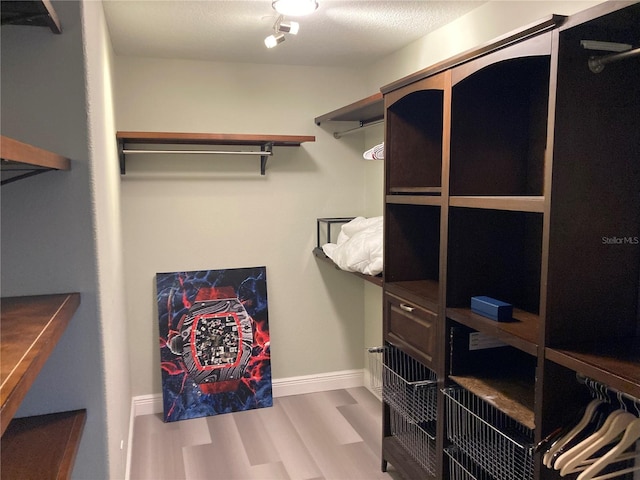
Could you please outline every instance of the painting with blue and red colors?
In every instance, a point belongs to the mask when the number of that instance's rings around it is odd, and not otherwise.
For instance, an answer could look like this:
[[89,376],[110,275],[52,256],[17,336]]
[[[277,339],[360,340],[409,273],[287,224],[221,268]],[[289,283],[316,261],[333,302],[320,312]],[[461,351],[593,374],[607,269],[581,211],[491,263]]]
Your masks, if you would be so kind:
[[156,273],[164,420],[169,422],[273,406],[268,317],[266,267],[241,268],[164,273]]

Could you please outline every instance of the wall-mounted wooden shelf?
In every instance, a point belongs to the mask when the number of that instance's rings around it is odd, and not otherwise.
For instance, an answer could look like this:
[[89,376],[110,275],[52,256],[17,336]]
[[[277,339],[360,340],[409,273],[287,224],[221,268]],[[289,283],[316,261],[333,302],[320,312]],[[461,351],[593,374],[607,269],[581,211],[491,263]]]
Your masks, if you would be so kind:
[[[116,135],[118,146],[121,174],[126,174],[126,156],[132,154],[161,154],[165,153],[178,154],[201,154],[256,155],[261,157],[261,175],[265,174],[267,158],[272,155],[272,147],[299,147],[302,143],[315,141],[315,136],[275,135],[231,134],[199,133],[142,132],[120,131]],[[155,145],[191,145],[254,146],[260,147],[261,151],[237,151],[185,150],[167,149],[155,150],[148,148]],[[145,149],[129,149],[125,146],[136,145],[145,145]]]
[[61,24],[50,0],[20,1],[8,0],[2,0],[0,8],[2,25],[21,25],[28,26],[49,27],[53,33],[59,34],[62,33]]
[[81,410],[13,419],[22,401],[44,365],[80,304],[80,293],[46,295],[2,298],[0,305],[0,353],[2,360],[0,367],[0,390],[1,478],[50,479],[61,479],[70,477],[86,416],[86,410]]
[[4,478],[50,480],[59,480],[71,478],[74,463],[86,418],[86,409],[66,412],[14,419],[3,436],[1,442],[0,476]]
[[0,319],[0,352],[2,360],[0,367],[0,434],[4,432],[26,394],[69,323],[80,303],[80,293],[1,298],[0,303],[1,312]]
[[2,177],[0,181],[0,186],[17,180],[52,170],[70,170],[70,160],[63,156],[5,136],[0,136],[0,153]]
[[349,274],[354,275],[364,280],[379,286],[383,286],[383,280],[382,275],[373,276],[371,275],[367,275],[357,272],[347,272],[344,270],[340,269],[340,267],[323,252],[322,248],[314,248],[313,253],[315,257],[330,264],[336,269]]
[[334,132],[334,137],[339,138],[343,135],[362,128],[382,122],[384,118],[384,106],[382,94],[379,92],[375,94],[346,106],[327,113],[317,117],[314,120],[317,126],[327,122],[358,122],[360,126],[347,130]]

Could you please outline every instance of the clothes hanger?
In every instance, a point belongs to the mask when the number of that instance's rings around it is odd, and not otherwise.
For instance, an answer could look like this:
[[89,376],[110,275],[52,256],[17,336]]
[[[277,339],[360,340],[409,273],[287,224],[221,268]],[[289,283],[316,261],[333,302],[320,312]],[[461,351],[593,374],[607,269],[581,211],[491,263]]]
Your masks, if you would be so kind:
[[601,398],[596,398],[589,403],[586,407],[583,416],[573,428],[565,435],[555,441],[543,456],[543,464],[548,467],[551,468],[553,464],[554,456],[559,452],[592,422],[599,407],[605,403]]
[[612,443],[619,438],[629,425],[634,421],[638,419],[635,415],[624,410],[614,410],[607,418],[602,428],[561,456],[554,464],[554,468],[560,471],[561,476],[565,476],[570,473],[584,470],[583,462],[587,460],[603,448]]
[[606,417],[602,425],[591,434],[564,452],[557,458],[553,464],[553,468],[561,471],[561,475],[564,476],[570,473],[583,470],[586,461],[608,444],[618,440],[620,436],[628,424],[636,418],[636,416],[627,412],[627,407],[622,398],[621,394],[617,394],[619,407],[609,413]]
[[[604,455],[581,473],[576,480],[604,480],[635,471],[640,470],[640,465],[636,465],[632,467],[626,468],[600,476],[596,476],[599,472],[608,466],[629,458],[624,452],[634,445],[640,438],[640,418],[637,418],[629,424],[625,430],[621,440]],[[634,456],[640,455],[640,452],[634,452]]]

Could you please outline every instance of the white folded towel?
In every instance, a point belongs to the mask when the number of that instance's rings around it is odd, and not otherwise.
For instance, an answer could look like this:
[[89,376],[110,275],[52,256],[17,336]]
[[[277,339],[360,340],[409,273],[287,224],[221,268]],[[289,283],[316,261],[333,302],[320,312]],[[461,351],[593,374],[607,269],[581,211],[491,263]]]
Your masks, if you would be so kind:
[[380,160],[384,159],[384,142],[377,145],[368,150],[363,154],[363,158],[367,160]]

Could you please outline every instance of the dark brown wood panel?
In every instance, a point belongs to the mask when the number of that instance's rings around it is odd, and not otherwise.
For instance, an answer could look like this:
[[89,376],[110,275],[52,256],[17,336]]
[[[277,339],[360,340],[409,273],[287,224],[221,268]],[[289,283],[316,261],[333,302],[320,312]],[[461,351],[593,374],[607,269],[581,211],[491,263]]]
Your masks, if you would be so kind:
[[538,354],[538,331],[540,320],[538,315],[518,309],[514,309],[512,322],[498,322],[475,313],[469,308],[447,308],[447,317],[461,324],[469,327],[473,329],[487,334],[527,353],[534,356]]
[[14,419],[0,440],[1,452],[0,474],[3,479],[38,480],[63,480],[71,478],[74,463],[86,418],[86,409],[74,411]]
[[616,338],[608,341],[602,340],[585,344],[575,344],[571,346],[545,349],[545,354],[547,359],[564,366],[622,392],[630,394],[640,400],[640,341],[637,337]]

